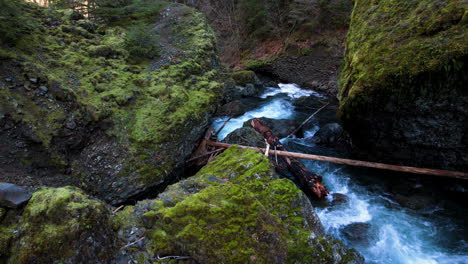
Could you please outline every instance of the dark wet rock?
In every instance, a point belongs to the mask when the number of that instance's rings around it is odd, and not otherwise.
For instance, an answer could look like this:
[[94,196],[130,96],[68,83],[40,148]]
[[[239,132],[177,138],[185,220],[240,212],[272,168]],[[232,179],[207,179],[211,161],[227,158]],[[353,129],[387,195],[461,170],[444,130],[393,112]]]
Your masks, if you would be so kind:
[[331,195],[333,199],[330,203],[330,205],[333,207],[335,207],[348,203],[350,199],[349,198],[349,197],[343,194],[339,193],[334,193],[332,194]]
[[231,144],[235,144],[248,146],[265,147],[266,145],[264,139],[264,137],[254,129],[251,127],[243,127],[235,130],[227,135],[223,141],[224,142]]
[[340,230],[344,237],[349,240],[353,242],[362,243],[368,243],[369,236],[369,232],[371,227],[371,224],[367,223],[353,223],[344,227]]
[[324,105],[324,102],[318,99],[317,97],[313,96],[302,96],[293,101],[293,106],[294,104],[296,111],[310,112],[312,113]]
[[[466,10],[466,1],[452,1],[444,5],[445,12],[442,17],[437,9],[429,8],[420,9],[420,5],[429,5],[438,1],[418,1],[418,5],[401,5],[407,1],[392,2],[377,6],[368,1],[356,2],[347,39],[347,49],[340,76],[341,87],[339,92],[340,106],[337,114],[345,130],[348,131],[362,159],[376,160],[385,163],[402,164],[410,166],[468,171],[468,131],[467,127],[468,113],[468,78],[466,78],[468,70],[468,46],[465,29],[467,16],[460,10]],[[384,41],[378,41],[379,36],[392,30]],[[388,13],[392,6],[401,6],[397,11]],[[374,18],[383,16],[387,18],[379,21]],[[373,23],[372,28],[364,26],[368,23]],[[420,49],[424,45],[432,49]],[[434,54],[433,50],[441,51]],[[459,45],[462,38],[463,44]]]
[[243,71],[237,72],[232,74],[232,79],[226,81],[225,86],[224,93],[225,101],[230,102],[239,99],[243,97],[251,97],[260,95],[264,91],[264,87],[261,82],[255,74],[254,72],[250,71]]
[[[300,124],[298,121],[287,119],[274,119],[262,117],[263,118],[259,118],[265,125],[271,129],[273,134],[279,138],[283,138],[287,136],[295,130]],[[245,122],[244,121],[243,127],[252,127],[251,124],[252,119]]]
[[340,124],[336,123],[330,123],[320,128],[315,135],[311,138],[306,140],[316,144],[334,148],[338,147],[345,148],[351,146],[351,141],[349,135],[343,129]]
[[407,195],[397,194],[392,197],[394,201],[395,201],[402,206],[410,209],[417,210],[432,208],[432,207],[436,206],[437,202],[433,197],[425,195],[417,195],[419,194],[411,195]]
[[248,105],[244,103],[240,100],[235,100],[220,107],[215,115],[220,116],[224,116],[237,117],[242,115],[246,112],[254,108],[255,106]]
[[253,84],[248,84],[244,87],[242,87],[240,88],[241,92],[241,96],[244,97],[251,97],[257,95],[259,95],[261,91],[260,89],[256,89],[258,88]]
[[32,197],[30,193],[26,190],[14,184],[6,183],[0,183],[0,206],[6,207],[9,208],[17,208],[19,207],[28,201]]

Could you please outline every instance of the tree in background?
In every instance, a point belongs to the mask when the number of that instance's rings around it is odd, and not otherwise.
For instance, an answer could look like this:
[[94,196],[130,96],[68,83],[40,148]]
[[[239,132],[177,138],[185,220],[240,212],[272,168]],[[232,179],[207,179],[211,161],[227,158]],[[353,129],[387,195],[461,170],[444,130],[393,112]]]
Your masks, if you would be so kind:
[[5,45],[14,45],[21,37],[25,35],[34,28],[34,24],[28,16],[24,15],[24,12],[20,8],[18,4],[19,0],[0,0],[0,44]]

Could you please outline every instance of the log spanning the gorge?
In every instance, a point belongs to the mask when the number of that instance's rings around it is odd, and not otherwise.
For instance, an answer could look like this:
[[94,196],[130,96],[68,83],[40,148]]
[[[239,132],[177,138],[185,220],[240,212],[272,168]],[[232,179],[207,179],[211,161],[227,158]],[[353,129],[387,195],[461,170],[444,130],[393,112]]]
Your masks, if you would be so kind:
[[[372,162],[363,161],[339,158],[324,156],[310,154],[306,154],[294,152],[269,150],[269,154],[274,155],[291,157],[303,159],[322,161],[340,164],[355,166],[366,167],[389,170],[403,172],[426,175],[440,176],[444,176],[461,179],[468,180],[468,173],[452,171],[432,169],[403,166]],[[211,141],[207,141],[207,145],[223,148],[227,148],[233,146],[233,144],[229,144]],[[264,152],[266,150],[262,148],[248,146],[240,146],[238,147],[250,149],[257,150]]]
[[[299,180],[301,187],[309,189],[320,199],[324,198],[329,192],[326,188],[322,183],[322,176],[315,174],[311,172],[299,161],[295,157],[281,156],[280,158],[282,163],[285,164],[289,171]],[[279,138],[272,133],[270,128],[265,125],[258,119],[253,119],[251,122],[252,127],[258,132],[262,134],[266,140],[268,144],[277,150],[283,151],[287,151],[285,147],[280,143]]]

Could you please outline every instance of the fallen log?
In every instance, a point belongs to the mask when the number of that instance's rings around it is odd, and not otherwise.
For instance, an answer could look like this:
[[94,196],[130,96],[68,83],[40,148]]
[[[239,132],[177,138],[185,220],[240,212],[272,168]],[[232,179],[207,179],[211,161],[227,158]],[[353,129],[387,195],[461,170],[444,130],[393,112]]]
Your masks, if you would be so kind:
[[[326,188],[322,183],[322,176],[315,174],[311,172],[299,161],[295,157],[281,156],[281,159],[286,163],[288,168],[293,175],[297,178],[302,186],[300,187],[306,188],[312,191],[317,197],[321,199],[325,197],[329,192]],[[274,148],[281,151],[287,151],[285,147],[280,143],[279,138],[272,133],[270,128],[266,126],[258,119],[253,119],[251,122],[252,127],[257,131],[263,135],[269,145]]]
[[[468,180],[468,173],[452,171],[442,170],[405,166],[393,165],[381,163],[347,159],[324,156],[310,154],[306,154],[294,152],[269,150],[269,154],[274,155],[292,157],[296,158],[328,162],[353,166],[367,167],[381,169],[403,172],[426,175],[440,176],[444,176],[461,179]],[[207,145],[218,147],[227,148],[233,146],[232,144],[229,144],[211,141],[207,141]],[[257,150],[263,152],[266,150],[263,148],[254,147],[246,146],[238,146],[242,148]]]

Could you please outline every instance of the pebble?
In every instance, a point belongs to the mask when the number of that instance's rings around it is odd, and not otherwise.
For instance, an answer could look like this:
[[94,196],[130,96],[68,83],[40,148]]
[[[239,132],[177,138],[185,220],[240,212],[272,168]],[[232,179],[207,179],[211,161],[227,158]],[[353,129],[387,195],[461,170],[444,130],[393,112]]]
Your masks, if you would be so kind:
[[76,127],[77,126],[75,122],[74,121],[70,121],[66,123],[65,126],[67,128],[71,130],[74,130]]
[[38,79],[36,78],[31,78],[28,80],[32,83],[37,84],[38,83]]
[[44,94],[48,92],[48,88],[45,86],[40,86],[39,88],[41,91],[41,93],[45,93]]
[[14,80],[12,78],[8,77],[4,79],[6,80],[4,81],[8,82],[12,82]]

